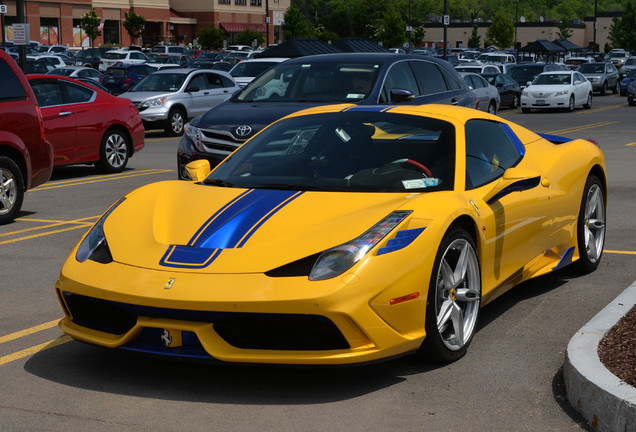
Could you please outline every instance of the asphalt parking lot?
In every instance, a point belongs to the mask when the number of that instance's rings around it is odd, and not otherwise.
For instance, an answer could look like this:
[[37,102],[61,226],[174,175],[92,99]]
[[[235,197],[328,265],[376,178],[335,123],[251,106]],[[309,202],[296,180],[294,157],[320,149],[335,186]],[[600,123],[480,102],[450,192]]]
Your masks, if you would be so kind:
[[606,248],[602,263],[595,273],[581,278],[567,269],[520,285],[483,309],[478,330],[466,357],[450,365],[426,364],[411,356],[361,367],[308,368],[225,365],[171,361],[90,347],[63,336],[55,324],[63,316],[53,288],[63,262],[80,237],[110,204],[132,189],[151,182],[176,179],[176,151],[178,140],[153,132],[146,134],[146,148],[132,158],[122,174],[99,175],[91,165],[56,169],[51,181],[27,193],[21,214],[13,224],[0,226],[0,378],[3,385],[0,407],[0,431],[197,431],[201,430],[266,431],[382,430],[549,431],[589,430],[581,416],[570,407],[564,394],[561,372],[564,352],[572,335],[636,279],[636,249],[632,218],[636,211],[636,175],[633,168],[636,157],[636,107],[629,107],[625,97],[595,95],[592,110],[524,114],[519,110],[502,110],[499,114],[534,131],[596,140],[605,151],[609,181]]

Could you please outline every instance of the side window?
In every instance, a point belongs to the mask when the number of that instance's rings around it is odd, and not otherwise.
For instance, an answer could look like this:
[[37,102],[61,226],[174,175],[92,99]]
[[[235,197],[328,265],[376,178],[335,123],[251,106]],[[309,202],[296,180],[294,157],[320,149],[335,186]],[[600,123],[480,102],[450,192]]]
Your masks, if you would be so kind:
[[63,97],[61,88],[56,81],[31,80],[30,83],[40,107],[48,107],[63,104]]
[[495,85],[503,85],[505,84],[504,79],[502,76],[503,75],[497,75],[495,79]]
[[524,147],[508,126],[497,122],[482,120],[471,120],[466,123],[465,129],[466,143],[466,190],[482,186],[500,177],[505,170],[516,165],[522,157]]
[[204,75],[202,74],[197,74],[197,75],[193,77],[188,86],[188,90],[191,91],[196,87],[200,90],[204,90],[208,88],[208,86]]
[[65,89],[67,94],[67,99],[66,103],[79,103],[88,102],[92,100],[94,96],[95,92],[85,87],[77,85],[70,83],[62,83]]
[[487,86],[487,82],[486,84],[479,76],[471,76],[472,80],[473,80],[474,86],[473,88],[477,89],[479,88],[483,88]]
[[414,61],[410,63],[414,66],[413,67],[417,80],[421,89],[421,94],[424,95],[438,93],[442,91],[446,91],[448,87],[440,69],[433,63],[426,61]]
[[398,62],[389,68],[381,94],[381,103],[389,103],[391,100],[391,89],[396,88],[405,89],[411,91],[415,96],[419,96],[420,92],[412,70],[407,62]]
[[221,79],[223,83],[223,87],[234,87],[236,86],[235,82],[234,82],[228,78],[223,76],[221,76]]
[[207,89],[208,88],[212,89],[213,88],[221,88],[223,87],[223,83],[219,75],[210,73],[206,74],[208,85]]

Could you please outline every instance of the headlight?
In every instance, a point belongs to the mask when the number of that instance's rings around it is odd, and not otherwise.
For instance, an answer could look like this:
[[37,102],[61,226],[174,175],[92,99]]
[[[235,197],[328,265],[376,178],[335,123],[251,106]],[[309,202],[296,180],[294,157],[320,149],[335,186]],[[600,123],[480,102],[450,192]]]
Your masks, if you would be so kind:
[[187,123],[184,128],[184,132],[186,136],[190,139],[198,150],[203,152],[207,151],[203,148],[202,141],[202,134],[199,128],[193,126],[189,123]]
[[89,259],[102,263],[107,263],[112,261],[112,257],[110,253],[103,229],[103,226],[106,219],[114,210],[118,206],[125,200],[125,196],[111,206],[111,207],[92,228],[80,244],[76,253],[76,259],[80,262],[84,262]]
[[162,98],[158,98],[150,99],[145,101],[140,104],[140,107],[145,108],[160,106],[163,104],[166,99],[166,97],[160,97]]
[[559,91],[555,93],[555,96],[558,96],[570,94],[568,93],[571,91],[567,90],[561,90],[563,91]]
[[329,279],[341,275],[355,264],[370,250],[407,217],[413,212],[405,209],[405,211],[394,211],[357,238],[348,242],[325,251],[319,256],[310,273],[309,280],[316,281]]

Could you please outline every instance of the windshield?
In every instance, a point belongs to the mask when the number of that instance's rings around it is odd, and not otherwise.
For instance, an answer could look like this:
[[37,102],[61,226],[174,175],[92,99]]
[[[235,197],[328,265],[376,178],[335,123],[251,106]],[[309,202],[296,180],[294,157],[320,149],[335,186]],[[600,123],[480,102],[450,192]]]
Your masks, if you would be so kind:
[[631,58],[627,59],[625,64],[628,65],[636,65],[636,58]]
[[572,79],[572,75],[568,74],[541,74],[533,81],[532,85],[567,85],[571,84]]
[[155,73],[147,76],[131,89],[129,92],[176,92],[182,87],[188,75],[187,74]]
[[511,69],[508,73],[513,79],[518,80],[530,81],[537,75],[543,71],[543,65],[535,66],[527,65],[529,66],[516,66]]
[[602,64],[595,64],[587,63],[580,66],[579,65],[578,71],[582,73],[592,73],[603,74],[605,71],[605,64],[601,63]]
[[627,76],[627,77],[632,78],[636,78],[636,69],[632,69]]
[[113,60],[124,59],[126,58],[126,54],[124,53],[106,53],[104,56],[105,59],[109,59]]
[[279,63],[275,62],[260,61],[258,62],[243,62],[239,63],[231,70],[230,74],[234,77],[255,77],[259,75],[266,70]]
[[381,65],[373,63],[358,63],[326,62],[304,63],[298,62],[289,64],[285,62],[271,68],[254,80],[238,95],[237,100],[243,102],[263,101],[267,102],[294,101],[337,102],[357,102],[367,97],[374,85]]
[[246,143],[215,169],[204,183],[212,185],[230,187],[355,192],[392,192],[450,190],[453,184],[455,136],[454,126],[444,121],[417,116],[410,116],[387,113],[349,110],[351,111],[289,118],[274,124]]

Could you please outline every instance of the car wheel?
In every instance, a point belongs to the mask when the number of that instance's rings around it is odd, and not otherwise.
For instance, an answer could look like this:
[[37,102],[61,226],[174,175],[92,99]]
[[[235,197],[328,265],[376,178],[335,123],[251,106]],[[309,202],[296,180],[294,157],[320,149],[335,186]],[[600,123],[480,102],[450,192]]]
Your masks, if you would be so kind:
[[496,114],[496,105],[494,101],[491,101],[488,107],[488,108],[487,112],[494,115]]
[[519,97],[516,93],[513,97],[512,103],[511,103],[510,107],[514,109],[518,108],[519,106]]
[[636,100],[628,100],[628,104],[631,106],[635,106],[636,104]]
[[168,117],[167,122],[164,128],[165,132],[168,136],[181,136],[183,133],[185,121],[185,114],[183,109],[177,108],[173,108],[170,112]]
[[524,113],[528,113],[532,110],[529,108],[522,108],[522,112]]
[[590,109],[592,106],[592,93],[589,93],[587,99],[586,103],[582,106],[586,109]]
[[574,111],[575,107],[575,101],[574,96],[571,96],[569,100],[568,108],[567,108],[569,112],[570,112]]
[[14,161],[7,157],[0,157],[0,225],[9,223],[14,220],[21,208],[24,196],[24,185],[21,171]]
[[420,354],[432,360],[448,362],[457,360],[465,354],[474,334],[479,313],[481,294],[481,282],[480,267],[473,239],[465,230],[457,227],[450,229],[443,239],[438,250],[432,272],[427,300],[425,325],[426,337],[419,351]]
[[600,93],[603,96],[607,94],[608,90],[608,86],[607,82],[604,82]]
[[620,81],[617,79],[613,93],[617,95],[620,94]]
[[121,172],[127,164],[129,157],[129,153],[128,140],[125,134],[118,128],[111,128],[103,136],[100,148],[100,160],[96,163],[96,167],[102,172],[109,173]]
[[590,175],[586,182],[578,217],[577,228],[577,245],[580,257],[578,264],[579,269],[586,273],[592,272],[597,268],[602,257],[603,251],[606,228],[606,206],[603,187],[601,181],[594,175]]

